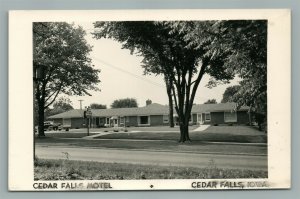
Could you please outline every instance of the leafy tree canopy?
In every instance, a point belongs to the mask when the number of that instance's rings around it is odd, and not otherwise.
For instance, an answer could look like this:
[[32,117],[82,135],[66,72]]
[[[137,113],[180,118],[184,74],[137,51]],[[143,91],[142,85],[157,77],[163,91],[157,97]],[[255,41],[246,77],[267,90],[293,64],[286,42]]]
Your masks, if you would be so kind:
[[52,109],[50,108],[46,109],[47,116],[55,115],[61,113],[66,112],[66,111],[74,109],[72,105],[72,103],[70,99],[65,97],[61,97],[53,103],[53,107]]
[[90,103],[90,108],[93,109],[107,109],[107,106],[102,104],[92,103],[91,105]]
[[237,94],[240,89],[241,86],[239,85],[233,85],[235,86],[231,86],[227,87],[223,94],[223,99],[222,97],[221,103],[233,102],[237,102],[237,99],[234,98],[235,94]]
[[136,99],[132,98],[126,98],[122,99],[114,100],[112,104],[111,103],[111,108],[123,108],[138,107],[138,103],[137,103]]
[[216,99],[209,99],[205,102],[203,103],[205,104],[217,104],[217,103]]
[[[240,105],[247,105],[256,111],[266,113],[267,109],[267,20],[224,20],[222,21],[215,21],[212,26],[209,27],[211,33],[208,37],[213,44],[208,52],[212,52],[215,57],[220,52],[230,52],[228,56],[223,58],[224,66],[228,70],[233,70],[235,74],[238,74],[241,79],[239,91],[231,98]],[[204,29],[200,23],[185,22],[176,27],[181,31],[185,32],[185,40],[189,42],[189,46],[197,49],[202,47],[205,41],[198,35],[203,31],[207,31],[208,29]],[[209,82],[209,86],[216,86],[217,82],[213,79]]]

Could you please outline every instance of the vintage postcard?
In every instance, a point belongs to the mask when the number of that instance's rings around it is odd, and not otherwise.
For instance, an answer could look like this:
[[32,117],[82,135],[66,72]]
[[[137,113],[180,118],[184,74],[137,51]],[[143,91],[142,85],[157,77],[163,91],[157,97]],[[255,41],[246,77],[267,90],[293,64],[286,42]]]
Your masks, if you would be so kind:
[[32,11],[9,11],[9,191],[92,191],[115,190],[193,190],[286,189],[291,188],[291,11],[287,9],[193,10],[154,10]]

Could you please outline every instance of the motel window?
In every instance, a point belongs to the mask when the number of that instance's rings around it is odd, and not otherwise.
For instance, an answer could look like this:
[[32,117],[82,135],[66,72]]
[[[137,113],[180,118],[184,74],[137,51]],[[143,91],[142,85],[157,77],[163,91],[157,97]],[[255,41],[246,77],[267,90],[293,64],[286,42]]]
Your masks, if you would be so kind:
[[106,124],[109,124],[110,122],[110,118],[106,118]]
[[211,119],[211,114],[209,113],[205,113],[205,121],[210,121]]
[[129,123],[130,121],[129,116],[126,116],[126,123]]
[[124,124],[124,117],[120,117],[120,124]]
[[140,123],[141,125],[145,125],[149,124],[149,116],[140,116]]
[[163,123],[169,123],[169,116],[167,115],[163,115]]
[[224,121],[227,122],[237,122],[237,116],[236,112],[224,112]]
[[64,118],[63,121],[63,125],[67,125],[65,126],[71,125],[71,119],[69,118]]

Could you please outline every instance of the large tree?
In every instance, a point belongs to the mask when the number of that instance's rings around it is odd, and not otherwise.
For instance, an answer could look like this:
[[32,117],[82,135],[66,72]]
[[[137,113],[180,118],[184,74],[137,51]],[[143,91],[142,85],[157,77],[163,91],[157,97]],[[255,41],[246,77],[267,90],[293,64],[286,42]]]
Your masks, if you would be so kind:
[[[220,33],[214,34],[211,30],[216,21],[207,21],[189,22],[191,23],[177,21],[173,22],[165,22],[141,21],[139,22],[95,22],[95,28],[99,28],[95,34],[95,38],[112,38],[122,43],[124,48],[128,49],[143,57],[143,66],[146,71],[164,74],[165,78],[171,81],[171,88],[176,111],[179,119],[180,131],[180,142],[190,140],[188,126],[195,95],[201,80],[204,74],[208,74],[216,80],[225,82],[233,78],[232,70],[227,70],[224,66],[225,59],[229,56],[230,52],[226,48],[217,50],[220,45],[213,42],[215,38],[221,37]],[[188,34],[189,29],[193,27],[195,23],[202,27],[198,36],[202,41],[202,45],[195,46],[185,39],[186,34]],[[180,28],[188,24],[188,29]]]
[[111,108],[125,108],[138,107],[138,103],[137,103],[136,99],[132,98],[123,98],[125,99],[120,99],[114,100],[112,104],[111,103]]
[[39,136],[45,136],[44,131],[44,110],[48,108],[56,99],[58,95],[62,93],[68,95],[82,95],[89,94],[87,90],[98,90],[97,85],[99,81],[98,74],[99,70],[96,70],[91,63],[91,59],[88,57],[89,53],[92,49],[90,45],[88,45],[84,37],[86,32],[80,27],[76,27],[72,24],[61,22],[38,22],[33,24],[33,46],[34,50],[33,57],[33,65],[35,81],[35,96],[38,107],[39,124]]

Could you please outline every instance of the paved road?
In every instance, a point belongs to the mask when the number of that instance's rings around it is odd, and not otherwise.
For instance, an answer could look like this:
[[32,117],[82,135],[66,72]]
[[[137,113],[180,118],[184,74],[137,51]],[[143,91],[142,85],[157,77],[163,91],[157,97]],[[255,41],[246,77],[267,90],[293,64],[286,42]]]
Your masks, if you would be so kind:
[[216,166],[220,168],[237,168],[244,169],[267,170],[267,156],[234,155],[201,154],[170,152],[148,151],[123,150],[113,149],[101,149],[77,148],[57,147],[59,146],[52,147],[50,146],[46,147],[40,146],[36,146],[36,154],[39,158],[54,159],[62,159],[66,158],[66,151],[69,155],[69,159],[72,160],[93,161],[115,163],[113,162],[122,163],[142,164],[155,165],[175,166],[190,167],[195,167],[202,168],[207,167],[210,163],[212,159]]

